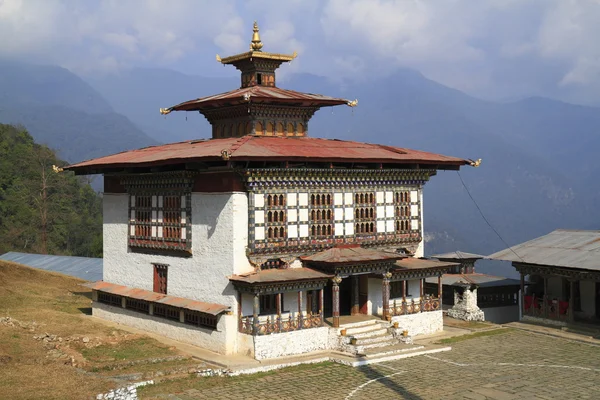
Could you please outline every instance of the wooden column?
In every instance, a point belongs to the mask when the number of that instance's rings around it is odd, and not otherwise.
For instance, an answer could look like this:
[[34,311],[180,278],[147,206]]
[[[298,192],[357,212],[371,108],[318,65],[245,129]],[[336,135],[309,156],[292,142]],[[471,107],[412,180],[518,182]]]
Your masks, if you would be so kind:
[[253,302],[253,322],[252,327],[253,335],[257,335],[258,334],[259,322],[259,317],[258,319],[259,313],[260,304],[259,299],[259,294],[255,292]]
[[402,282],[402,304],[403,314],[406,314],[406,308],[407,310],[406,303],[406,296],[407,286],[407,282],[408,281],[404,280]]
[[332,303],[333,309],[332,313],[333,317],[333,327],[338,329],[339,325],[340,308],[339,297],[339,285],[343,279],[336,275],[332,280],[333,284],[332,285]]
[[544,281],[544,287],[543,304],[543,314],[544,318],[548,318],[548,278],[549,277],[545,276],[543,277]]
[[419,308],[422,313],[423,309],[423,279],[421,279],[419,280],[420,290],[420,295]]
[[382,293],[383,309],[382,320],[391,320],[389,305],[390,295],[390,279],[392,275],[389,271],[383,274],[382,285]]
[[574,296],[576,280],[571,280],[570,283],[570,293],[568,311],[568,321],[570,322],[574,322],[574,300],[575,296]]
[[277,319],[278,331],[281,332],[282,330],[282,320],[281,316],[282,308],[282,293],[277,293],[276,295]]
[[321,322],[321,326],[324,326],[324,290],[322,287],[319,291],[318,295],[319,313]]
[[303,319],[302,306],[303,302],[302,295],[302,291],[298,291],[298,302],[297,300],[298,306],[298,329],[302,329],[303,327]]
[[352,288],[351,297],[352,304],[351,311],[351,315],[357,315],[360,313],[359,298],[359,277],[355,275],[354,274],[351,278]]
[[521,319],[524,314],[525,316],[524,296],[525,280],[525,276],[523,272],[520,272],[520,297]]
[[440,301],[440,308],[441,310],[442,300],[442,277],[441,273],[438,277],[438,297]]

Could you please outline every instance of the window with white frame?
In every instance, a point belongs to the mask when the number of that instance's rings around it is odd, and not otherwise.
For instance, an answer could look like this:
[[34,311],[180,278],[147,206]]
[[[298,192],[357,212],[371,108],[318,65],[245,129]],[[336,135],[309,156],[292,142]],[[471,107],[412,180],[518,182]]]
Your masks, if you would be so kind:
[[133,248],[141,248],[190,251],[191,247],[190,202],[190,193],[178,192],[168,193],[144,192],[130,194],[129,246]]

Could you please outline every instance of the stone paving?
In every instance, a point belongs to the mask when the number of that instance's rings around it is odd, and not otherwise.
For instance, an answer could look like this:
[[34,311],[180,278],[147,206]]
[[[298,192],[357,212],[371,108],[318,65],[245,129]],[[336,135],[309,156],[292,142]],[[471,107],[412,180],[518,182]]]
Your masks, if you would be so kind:
[[[549,399],[600,399],[600,346],[520,331],[509,331],[498,335],[474,338],[452,344],[453,351],[393,361],[365,367],[355,368],[329,363],[283,370],[275,373],[252,376],[225,378],[199,378],[193,388],[174,394],[162,394],[150,398],[178,400],[213,399],[333,399],[470,399],[474,400]],[[217,384],[210,379],[220,379]]]

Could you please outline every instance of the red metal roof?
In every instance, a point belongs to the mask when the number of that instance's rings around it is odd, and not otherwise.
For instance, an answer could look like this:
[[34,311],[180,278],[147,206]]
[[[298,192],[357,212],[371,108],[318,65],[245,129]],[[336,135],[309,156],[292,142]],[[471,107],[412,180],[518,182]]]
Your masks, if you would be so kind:
[[295,104],[299,103],[317,106],[333,106],[337,105],[348,104],[348,100],[339,98],[335,98],[318,94],[305,93],[274,87],[268,87],[259,85],[237,89],[227,92],[187,101],[168,108],[161,112],[166,113],[173,111],[200,111],[229,104],[235,104],[253,102],[271,102]]
[[119,285],[101,281],[82,285],[94,290],[132,298],[142,300],[183,308],[213,315],[217,315],[230,309],[231,307],[219,304],[202,302],[189,299],[166,295],[146,290]]
[[414,270],[436,268],[442,268],[446,267],[457,266],[461,264],[450,262],[444,262],[435,260],[423,259],[411,257],[406,258],[402,259],[395,262],[395,268],[391,272],[399,272],[405,270]]
[[276,282],[299,281],[319,279],[326,279],[333,276],[308,268],[288,268],[286,269],[275,269],[263,270],[245,275],[233,275],[229,277],[229,280],[237,282],[243,282],[249,284],[274,283]]
[[68,166],[66,170],[76,170],[127,167],[144,167],[196,161],[215,161],[225,159],[236,161],[283,161],[388,163],[399,164],[426,164],[450,166],[457,166],[471,164],[468,160],[410,149],[382,145],[332,139],[326,139],[307,137],[244,136],[240,138],[231,138],[189,141],[143,148],[89,160]]
[[364,262],[391,261],[400,259],[406,256],[398,254],[371,249],[364,248],[357,246],[339,246],[308,256],[301,257],[302,260],[319,264],[344,264]]

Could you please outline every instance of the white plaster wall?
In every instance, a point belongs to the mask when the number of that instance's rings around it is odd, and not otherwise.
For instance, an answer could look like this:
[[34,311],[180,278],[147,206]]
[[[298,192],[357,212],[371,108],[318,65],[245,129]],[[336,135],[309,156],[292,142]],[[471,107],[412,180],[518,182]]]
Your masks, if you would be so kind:
[[407,283],[407,299],[419,299],[420,297],[420,280],[416,279],[412,279],[414,280],[408,280]]
[[253,270],[245,254],[248,228],[247,215],[248,206],[246,193],[192,193],[192,257],[185,257],[145,254],[129,251],[127,243],[128,203],[128,194],[105,194],[103,202],[104,206],[104,281],[153,291],[153,263],[163,263],[169,265],[168,274],[168,294],[191,299],[228,305],[236,313],[236,293],[226,276]]
[[302,354],[314,351],[323,350],[328,348],[329,327],[320,327],[283,333],[268,335],[254,337],[254,357],[258,360]]
[[231,339],[231,332],[236,333],[237,329],[237,322],[235,317],[230,315],[222,315],[219,319],[216,330],[206,329],[168,320],[163,318],[159,318],[129,310],[100,303],[94,301],[92,309],[93,316],[161,335],[183,342],[198,346],[222,354],[233,354],[237,351],[235,338]]
[[595,281],[579,281],[580,287],[581,305],[582,313],[586,316],[595,316],[596,311],[595,296]]
[[562,278],[558,277],[549,277],[548,280],[548,295],[550,299],[557,298],[562,298]]
[[246,334],[240,333],[238,332],[237,336],[238,350],[238,354],[247,355],[245,356],[254,357],[254,336]]
[[519,309],[517,305],[510,306],[492,307],[480,308],[484,313],[485,321],[494,322],[492,323],[502,324],[515,321],[519,321]]
[[252,294],[248,293],[242,293],[242,316],[252,316],[253,314],[253,302],[254,297]]
[[368,308],[367,312],[371,315],[381,315],[383,311],[382,288],[382,279],[368,278]]
[[[296,316],[298,311],[298,303],[297,292],[287,292],[283,294],[283,303],[282,316],[286,318],[288,317],[290,313],[294,316]],[[242,293],[242,316],[253,316],[253,301],[254,295],[247,293]],[[306,312],[307,299],[306,292],[302,292],[302,311]],[[263,319],[261,316],[261,320]]]
[[441,310],[436,311],[426,312],[392,317],[392,322],[399,322],[399,328],[408,330],[408,334],[412,336],[435,333],[443,330],[443,314]]

